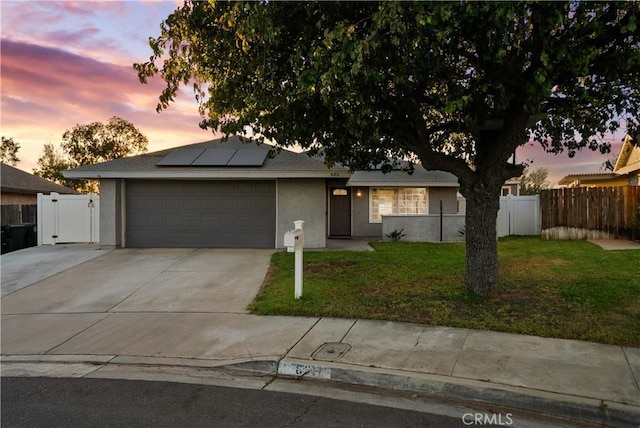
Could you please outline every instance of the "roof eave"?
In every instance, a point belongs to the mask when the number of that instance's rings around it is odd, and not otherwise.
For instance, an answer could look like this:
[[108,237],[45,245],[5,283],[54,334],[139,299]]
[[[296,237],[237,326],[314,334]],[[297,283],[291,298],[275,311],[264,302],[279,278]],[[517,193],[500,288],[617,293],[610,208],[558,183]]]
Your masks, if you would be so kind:
[[640,172],[640,165],[636,164],[632,164],[634,165],[629,165],[616,171],[619,175],[624,175],[631,174],[636,172]]
[[595,182],[611,180],[618,178],[621,175],[617,173],[600,174],[594,173],[588,173],[584,174],[573,174],[567,175],[561,179],[558,183],[560,185],[573,183],[577,181],[582,182]]
[[149,179],[180,180],[197,179],[206,180],[225,179],[229,180],[236,179],[267,179],[290,178],[349,178],[351,174],[347,171],[334,170],[320,171],[278,171],[248,170],[214,171],[189,171],[173,172],[164,170],[150,171],[128,171],[124,172],[120,171],[76,171],[72,170],[64,171],[63,174],[66,178],[79,179]]
[[614,168],[614,172],[619,172],[619,170],[624,168],[627,164],[629,158],[634,147],[631,143],[631,136],[627,134],[623,140],[623,144],[616,160]]
[[43,193],[44,192],[40,190],[40,191],[32,189],[16,188],[12,187],[8,187],[2,186],[0,191],[4,194],[9,194],[7,193],[14,194],[35,195],[39,193]]
[[349,180],[346,184],[346,186],[351,187],[454,187],[458,188],[460,184],[456,181],[447,182],[433,181],[414,182],[402,181],[355,181]]

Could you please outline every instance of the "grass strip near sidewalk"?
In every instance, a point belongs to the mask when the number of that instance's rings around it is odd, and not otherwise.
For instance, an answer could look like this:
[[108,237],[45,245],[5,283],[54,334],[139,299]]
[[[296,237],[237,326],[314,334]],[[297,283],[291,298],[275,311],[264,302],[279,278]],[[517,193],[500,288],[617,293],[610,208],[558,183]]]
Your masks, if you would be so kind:
[[304,252],[304,294],[300,300],[293,299],[294,259],[292,253],[280,252],[273,254],[270,272],[261,291],[249,308],[250,313],[268,315],[320,316],[387,320],[508,332],[640,347],[640,251],[606,251],[586,241],[546,241],[533,237],[510,237],[499,240],[501,284],[494,289],[490,298],[482,298],[465,291],[463,287],[465,256],[464,244],[415,243],[398,241],[372,243],[376,252]]

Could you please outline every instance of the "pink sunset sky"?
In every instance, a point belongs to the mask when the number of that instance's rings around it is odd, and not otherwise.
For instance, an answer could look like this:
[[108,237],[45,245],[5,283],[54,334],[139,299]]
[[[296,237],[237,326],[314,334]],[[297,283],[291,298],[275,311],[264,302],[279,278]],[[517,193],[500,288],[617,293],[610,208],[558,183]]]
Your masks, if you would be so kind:
[[[151,55],[148,37],[160,35],[159,25],[182,1],[6,1],[0,1],[1,24],[1,101],[0,120],[2,136],[10,137],[21,144],[18,167],[29,172],[36,168],[44,143],[60,143],[64,131],[77,125],[96,121],[105,122],[112,116],[119,116],[133,123],[149,138],[149,152],[204,141],[215,137],[211,131],[203,131],[198,126],[200,118],[192,92],[186,90],[168,110],[156,114],[155,107],[164,82],[157,78],[146,85],[140,83],[131,65],[135,62],[143,62]],[[551,186],[568,173],[599,172],[603,162],[615,158],[620,148],[623,131],[611,137],[612,153],[604,155],[586,150],[569,159],[564,153],[557,156],[544,153],[538,146],[526,145],[517,151],[518,160],[533,160],[532,168],[545,167],[549,169]]]

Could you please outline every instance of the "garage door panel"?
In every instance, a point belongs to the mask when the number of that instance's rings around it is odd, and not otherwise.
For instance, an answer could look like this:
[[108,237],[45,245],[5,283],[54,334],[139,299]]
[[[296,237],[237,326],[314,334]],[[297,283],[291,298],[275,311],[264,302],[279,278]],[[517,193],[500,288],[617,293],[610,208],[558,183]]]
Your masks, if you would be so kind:
[[202,206],[201,199],[194,199],[188,198],[183,201],[183,208],[185,212],[187,212],[198,211],[202,209]]
[[143,229],[150,230],[156,230],[160,229],[164,227],[164,218],[160,217],[153,215],[155,216],[150,216],[145,218],[138,227]]
[[219,209],[219,202],[213,199],[205,199],[201,201],[201,204],[202,210],[207,211],[215,211]]
[[199,234],[197,235],[190,235],[186,238],[189,242],[193,242],[196,246],[204,248],[209,247],[217,242],[217,234]]
[[188,230],[198,230],[202,229],[203,225],[202,218],[198,217],[194,217],[188,216],[190,217],[184,217],[184,227]]
[[[128,208],[132,210],[134,212],[138,212],[142,210],[146,209],[147,204],[146,200],[142,199],[130,199],[128,202]],[[132,195],[127,195],[130,196]]]
[[162,204],[163,202],[162,208],[170,212],[178,213],[182,211],[184,207],[185,203],[184,196],[177,195],[173,195],[162,199]]
[[164,227],[170,229],[184,230],[185,228],[184,222],[182,217],[174,216],[169,216],[165,218],[165,222]]
[[259,203],[258,201],[248,200],[240,200],[238,201],[237,202],[237,208],[244,211],[249,210],[255,210]]
[[235,212],[237,204],[237,196],[233,196],[223,195],[216,199],[216,209],[221,212]]
[[[221,216],[215,220],[217,220],[217,224],[214,225],[214,229],[220,233],[224,233],[230,229],[239,229],[239,223],[236,218],[228,216]],[[246,228],[249,225],[245,225]]]
[[237,185],[233,184],[229,186],[220,186],[217,191],[218,195],[222,196],[231,197],[242,194],[239,189]]
[[[163,193],[176,194],[184,193],[186,191],[185,182],[178,181],[174,182],[166,182],[162,188],[158,188],[152,184],[149,185],[150,192],[154,192],[157,194]],[[194,182],[194,186],[189,186],[193,189],[197,189],[197,186]]]
[[239,183],[236,191],[238,195],[254,194],[256,187],[256,186],[250,183]]
[[270,221],[268,218],[264,217],[259,217],[255,219],[254,228],[260,230],[262,230],[268,226]]
[[159,210],[163,209],[165,205],[163,200],[160,198],[150,197],[140,199],[137,203],[143,211],[147,211],[148,212],[154,210]]
[[249,181],[241,182],[219,181],[138,181],[127,181],[126,201],[127,221],[127,238],[126,245],[132,247],[228,247],[271,248],[275,247],[275,181]]

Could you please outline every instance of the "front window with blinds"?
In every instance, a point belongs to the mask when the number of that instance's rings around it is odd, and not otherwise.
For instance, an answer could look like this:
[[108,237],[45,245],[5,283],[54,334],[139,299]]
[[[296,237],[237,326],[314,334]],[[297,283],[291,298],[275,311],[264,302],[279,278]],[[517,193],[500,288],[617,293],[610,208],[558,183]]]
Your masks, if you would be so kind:
[[370,194],[370,223],[379,223],[383,215],[422,215],[427,214],[427,188],[372,188]]

